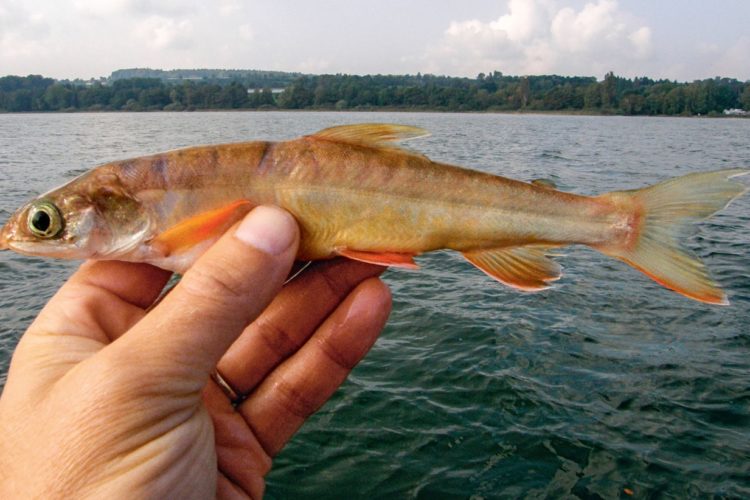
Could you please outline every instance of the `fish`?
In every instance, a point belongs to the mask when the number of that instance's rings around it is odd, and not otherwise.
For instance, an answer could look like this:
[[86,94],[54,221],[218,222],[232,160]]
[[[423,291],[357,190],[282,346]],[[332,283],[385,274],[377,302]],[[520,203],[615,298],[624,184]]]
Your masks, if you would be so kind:
[[20,207],[0,231],[0,247],[28,255],[74,259],[105,259],[147,263],[178,273],[185,273],[204,251],[255,206],[273,204],[290,212],[299,224],[301,236],[297,259],[304,261],[341,257],[386,266],[417,270],[416,256],[443,248],[460,252],[466,260],[497,281],[521,291],[544,291],[562,276],[561,267],[552,254],[558,248],[575,244],[585,245],[632,266],[665,287],[699,302],[728,305],[726,293],[713,281],[705,265],[683,242],[693,224],[710,216],[747,191],[747,187],[734,179],[750,171],[738,168],[688,174],[644,188],[586,196],[559,190],[547,180],[525,182],[435,161],[398,143],[429,135],[423,128],[404,125],[368,123],[332,127],[287,141],[256,141],[192,147],[102,164]]

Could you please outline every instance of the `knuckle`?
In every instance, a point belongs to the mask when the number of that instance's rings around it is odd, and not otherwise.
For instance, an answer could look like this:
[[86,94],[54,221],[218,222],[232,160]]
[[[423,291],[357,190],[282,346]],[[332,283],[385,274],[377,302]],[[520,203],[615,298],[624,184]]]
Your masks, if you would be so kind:
[[351,285],[342,281],[335,267],[328,267],[319,274],[322,282],[322,285],[326,291],[326,293],[333,297],[338,297],[343,295],[348,292],[351,287]]
[[224,301],[239,301],[246,298],[252,288],[236,269],[227,262],[216,260],[209,266],[195,266],[186,273],[181,283],[183,291],[200,299],[213,301],[217,299]]
[[277,400],[283,411],[291,415],[302,419],[306,419],[311,415],[323,404],[308,396],[305,392],[298,389],[294,383],[282,379],[274,386],[277,393]]
[[277,322],[270,320],[259,320],[254,324],[255,332],[260,339],[269,349],[272,353],[280,359],[284,359],[293,352],[300,346],[300,342],[296,341],[288,329],[283,325]]
[[356,365],[358,360],[352,356],[347,354],[326,338],[322,338],[318,340],[318,347],[325,357],[339,368],[350,372]]

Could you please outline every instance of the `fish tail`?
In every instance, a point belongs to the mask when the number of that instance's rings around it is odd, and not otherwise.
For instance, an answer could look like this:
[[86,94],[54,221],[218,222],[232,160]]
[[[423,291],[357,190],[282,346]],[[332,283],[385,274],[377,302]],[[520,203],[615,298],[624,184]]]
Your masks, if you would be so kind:
[[597,250],[626,262],[647,275],[660,284],[690,298],[706,303],[728,305],[727,296],[711,278],[706,267],[698,257],[683,246],[682,242],[689,234],[693,223],[707,218],[725,207],[733,200],[747,191],[746,186],[730,179],[750,172],[742,169],[729,169],[719,171],[691,174],[676,178],[639,190],[609,193],[602,196],[621,206],[630,206],[633,215],[623,238],[617,238],[616,244],[595,246]]

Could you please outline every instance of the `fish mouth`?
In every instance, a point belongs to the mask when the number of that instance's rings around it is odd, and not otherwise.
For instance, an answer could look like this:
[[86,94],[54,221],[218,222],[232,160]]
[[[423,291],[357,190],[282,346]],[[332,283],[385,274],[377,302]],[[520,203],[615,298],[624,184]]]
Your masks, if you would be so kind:
[[6,232],[5,228],[4,227],[0,233],[0,250],[6,250],[10,249]]

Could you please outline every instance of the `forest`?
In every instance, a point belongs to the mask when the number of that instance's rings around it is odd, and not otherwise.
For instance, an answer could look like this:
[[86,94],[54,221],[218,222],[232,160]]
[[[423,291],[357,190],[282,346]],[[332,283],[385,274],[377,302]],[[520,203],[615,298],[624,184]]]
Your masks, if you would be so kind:
[[120,69],[112,72],[109,78],[110,82],[122,79],[139,78],[154,78],[171,83],[177,83],[187,80],[200,81],[204,83],[215,83],[226,84],[234,81],[250,88],[263,88],[267,86],[273,88],[283,88],[290,84],[292,80],[303,75],[299,73],[259,70],[217,69],[177,69],[167,70],[144,68],[131,68],[127,69]]
[[[497,71],[472,78],[429,75],[304,75],[288,73],[254,72],[233,73],[229,70],[219,76],[187,77],[165,72],[156,78],[148,76],[131,76],[135,70],[119,70],[111,78],[92,81],[59,81],[38,75],[0,77],[0,112],[91,111],[180,111],[225,109],[342,110],[401,110],[495,112],[549,112],[636,115],[721,115],[726,109],[743,109],[750,112],[750,82],[720,77],[683,83],[667,80],[656,80],[645,77],[625,78],[609,73],[602,79],[551,75],[527,76],[507,76]],[[152,75],[139,69],[143,75]]]

